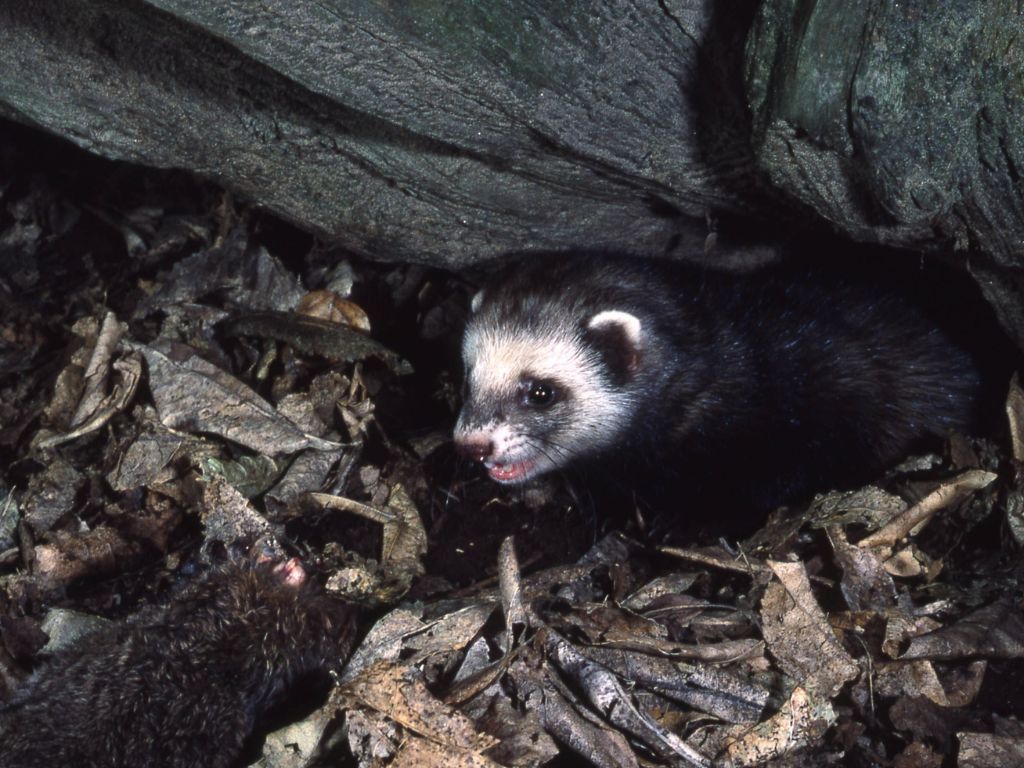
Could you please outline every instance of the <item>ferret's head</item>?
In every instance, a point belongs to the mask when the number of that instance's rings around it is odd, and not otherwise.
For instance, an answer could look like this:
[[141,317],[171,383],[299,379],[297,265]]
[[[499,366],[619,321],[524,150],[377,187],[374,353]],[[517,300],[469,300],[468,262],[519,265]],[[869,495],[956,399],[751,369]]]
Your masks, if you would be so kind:
[[459,452],[482,463],[493,480],[508,484],[519,483],[599,454],[619,443],[634,419],[639,404],[637,380],[645,355],[645,327],[636,313],[594,302],[566,287],[564,294],[544,284],[533,289],[521,285],[487,288],[475,296],[461,347],[466,376],[466,398],[453,434]]

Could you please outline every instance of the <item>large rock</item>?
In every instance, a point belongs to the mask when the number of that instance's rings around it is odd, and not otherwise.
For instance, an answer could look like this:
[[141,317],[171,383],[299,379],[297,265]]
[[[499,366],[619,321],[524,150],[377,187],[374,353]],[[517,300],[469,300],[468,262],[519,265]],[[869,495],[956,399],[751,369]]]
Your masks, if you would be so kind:
[[774,185],[854,239],[921,250],[961,254],[1019,342],[1024,338],[1024,176],[1024,11],[1016,0],[926,0],[898,3],[887,0],[766,0],[759,11],[748,40],[747,85],[753,117],[752,143],[759,162]]
[[742,207],[733,180],[751,176],[738,55],[718,60],[709,55],[725,48],[739,54],[754,2],[732,2],[728,19],[716,19],[713,0],[684,3],[553,3],[433,2],[206,0],[34,0],[0,4],[0,111],[65,136],[99,154],[158,166],[186,168],[217,180],[303,226],[370,256],[457,265],[517,248],[567,248],[587,244],[658,252],[700,249],[706,209]]
[[756,222],[742,234],[828,226],[856,240],[948,254],[968,264],[1019,343],[1024,340],[1024,23],[1015,0],[926,0],[909,4],[884,0],[684,0],[541,3],[470,0],[383,3],[376,0],[35,0],[0,3],[0,113],[54,132],[105,156],[195,171],[245,195],[310,230],[369,256],[457,266],[512,250],[590,246],[682,255],[700,254],[709,215],[732,235],[738,214]]

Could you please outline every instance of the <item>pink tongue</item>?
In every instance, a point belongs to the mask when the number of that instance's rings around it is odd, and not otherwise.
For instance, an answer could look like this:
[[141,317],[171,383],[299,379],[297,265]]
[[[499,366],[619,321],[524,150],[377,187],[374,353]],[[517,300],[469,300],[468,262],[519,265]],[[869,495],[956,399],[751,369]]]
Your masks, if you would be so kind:
[[532,463],[528,462],[521,462],[508,465],[497,464],[489,468],[489,473],[492,478],[496,480],[503,481],[513,480],[527,472]]

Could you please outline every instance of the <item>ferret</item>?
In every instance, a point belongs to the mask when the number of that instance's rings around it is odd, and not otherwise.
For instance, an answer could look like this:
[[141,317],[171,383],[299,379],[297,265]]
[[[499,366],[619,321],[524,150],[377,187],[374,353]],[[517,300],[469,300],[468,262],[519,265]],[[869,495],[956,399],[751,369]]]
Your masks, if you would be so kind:
[[639,466],[671,479],[684,493],[675,503],[694,501],[714,511],[766,511],[817,491],[867,480],[914,452],[977,425],[982,408],[982,379],[977,362],[924,304],[885,284],[788,267],[767,267],[751,273],[731,274],[679,263],[610,254],[538,254],[517,259],[475,294],[461,345],[467,393],[453,433],[457,450],[484,466],[490,478],[502,484],[522,484],[548,473],[589,466],[590,477],[633,476]]
[[0,765],[4,768],[51,768],[55,766],[87,766],[91,768],[199,768],[222,768],[233,764],[257,721],[299,677],[341,664],[351,647],[354,628],[353,608],[313,590],[298,559],[280,563],[237,561],[216,567],[165,607],[140,622],[97,632],[54,658],[26,680],[0,712]]

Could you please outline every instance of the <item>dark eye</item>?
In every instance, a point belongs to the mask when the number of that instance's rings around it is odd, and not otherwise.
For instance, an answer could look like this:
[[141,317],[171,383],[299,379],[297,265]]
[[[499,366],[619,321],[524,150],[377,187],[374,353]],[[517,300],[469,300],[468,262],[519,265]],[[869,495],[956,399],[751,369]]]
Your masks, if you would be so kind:
[[555,387],[549,383],[541,381],[525,382],[524,400],[526,404],[539,407],[546,407],[552,405],[558,396]]

